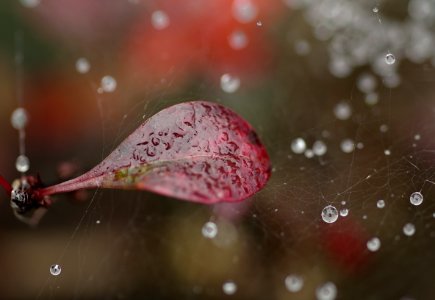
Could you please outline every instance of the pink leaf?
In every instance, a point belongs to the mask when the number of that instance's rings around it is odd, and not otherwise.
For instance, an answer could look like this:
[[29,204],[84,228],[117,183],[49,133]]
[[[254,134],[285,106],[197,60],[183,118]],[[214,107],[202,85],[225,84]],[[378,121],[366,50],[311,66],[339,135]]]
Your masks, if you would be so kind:
[[251,126],[234,112],[220,105],[202,101],[195,101],[175,105],[161,111],[146,121],[112,152],[104,161],[87,173],[72,180],[36,191],[41,196],[87,188],[95,188],[138,189],[151,191],[164,195],[194,202],[207,203],[240,201],[252,195],[264,187],[270,176],[270,161],[267,153]]

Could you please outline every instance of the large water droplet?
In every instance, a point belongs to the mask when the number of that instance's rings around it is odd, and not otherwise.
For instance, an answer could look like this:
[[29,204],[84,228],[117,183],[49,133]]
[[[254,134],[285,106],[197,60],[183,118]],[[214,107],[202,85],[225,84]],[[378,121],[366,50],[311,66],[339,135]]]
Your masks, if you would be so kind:
[[11,123],[13,127],[13,128],[18,129],[16,130],[24,129],[28,122],[28,116],[27,111],[23,108],[16,108],[18,109],[14,110],[11,116]]
[[240,79],[227,73],[221,76],[220,82],[222,90],[227,93],[233,93],[237,91],[239,89],[240,85]]
[[395,56],[391,53],[387,53],[385,57],[385,62],[389,65],[390,65],[394,64],[396,60]]
[[60,275],[61,273],[61,266],[57,264],[54,264],[50,266],[50,271],[51,275],[56,276]]
[[224,283],[222,289],[223,287],[223,292],[228,295],[233,295],[237,290],[237,285],[232,281],[228,281]]
[[115,91],[117,86],[117,82],[116,81],[112,76],[106,75],[101,80],[101,87],[104,92],[106,92],[110,93]]
[[299,276],[295,275],[288,275],[285,279],[285,285],[288,291],[293,292],[297,292],[301,290],[303,286],[304,282],[303,278]]
[[374,237],[367,242],[367,246],[368,250],[372,252],[376,252],[380,248],[381,244],[380,238]]
[[337,294],[337,289],[334,283],[330,282],[328,282],[320,286],[316,289],[316,296],[317,300],[333,300],[336,298]]
[[21,155],[17,157],[16,164],[16,168],[18,172],[24,173],[28,171],[30,167],[30,162],[27,156],[23,155]]
[[406,223],[408,224],[405,224],[403,228],[403,232],[406,236],[410,236],[414,235],[415,231],[415,227],[414,224],[410,223]]
[[170,23],[170,21],[169,17],[164,11],[158,10],[156,11],[154,11],[151,16],[151,22],[153,27],[158,30],[161,30],[168,27]]
[[218,233],[218,229],[216,224],[212,222],[206,222],[202,228],[202,235],[207,238],[211,239],[215,237],[216,237],[217,233]]
[[324,222],[329,223],[334,223],[338,218],[339,213],[335,207],[331,205],[329,205],[322,209],[322,211],[321,216]]
[[297,138],[293,140],[291,144],[291,149],[294,153],[299,154],[304,153],[304,152],[306,149],[306,144],[303,138]]
[[88,73],[91,67],[89,61],[85,58],[82,57],[82,58],[77,59],[75,66],[76,67],[76,71],[82,74]]
[[423,200],[423,195],[419,192],[415,192],[411,194],[410,199],[410,203],[413,205],[417,206],[421,205],[424,199]]

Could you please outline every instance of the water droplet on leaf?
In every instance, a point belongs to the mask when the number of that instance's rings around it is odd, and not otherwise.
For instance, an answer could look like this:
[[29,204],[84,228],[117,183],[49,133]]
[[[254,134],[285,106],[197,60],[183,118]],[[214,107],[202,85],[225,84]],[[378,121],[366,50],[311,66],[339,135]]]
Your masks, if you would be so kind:
[[163,11],[159,10],[155,11],[154,11],[151,16],[151,21],[152,25],[155,29],[160,30],[167,28],[169,26],[170,22],[169,16]]
[[342,141],[340,145],[341,149],[344,153],[350,153],[354,151],[355,147],[354,141],[350,139],[346,139]]
[[349,119],[352,113],[352,110],[350,105],[346,102],[339,102],[334,108],[334,113],[337,119],[341,120],[345,120]]
[[385,207],[385,201],[383,200],[378,200],[376,204],[378,209],[379,207],[380,209]]
[[319,140],[314,142],[312,149],[315,155],[319,156],[323,156],[327,151],[327,147],[325,143],[323,141]]

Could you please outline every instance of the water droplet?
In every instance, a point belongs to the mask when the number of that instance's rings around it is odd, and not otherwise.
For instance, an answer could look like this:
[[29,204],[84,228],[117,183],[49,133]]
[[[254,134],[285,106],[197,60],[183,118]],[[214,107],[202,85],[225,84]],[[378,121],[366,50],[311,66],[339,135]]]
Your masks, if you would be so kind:
[[263,25],[262,22],[263,21],[257,21],[256,24],[259,28],[260,27]]
[[320,140],[314,141],[312,149],[315,155],[319,156],[323,156],[327,152],[327,148],[326,144],[322,141]]
[[373,92],[376,87],[377,84],[376,79],[373,75],[368,73],[365,73],[360,76],[359,77],[357,81],[357,86],[360,91],[367,94],[368,93]]
[[352,110],[350,105],[346,102],[339,102],[334,108],[334,113],[337,119],[341,120],[345,120],[349,119],[352,113]]
[[379,12],[379,8],[377,7],[375,7],[371,10],[375,13],[378,13]]
[[297,40],[294,45],[294,47],[296,54],[303,56],[309,54],[311,50],[311,47],[309,43],[305,40]]
[[96,220],[96,224],[100,224],[102,222],[100,220]]
[[369,251],[374,252],[378,251],[381,245],[381,242],[379,238],[375,237],[373,237],[373,238],[367,241],[367,247]]
[[23,108],[18,108],[14,110],[11,116],[11,123],[13,128],[18,129],[16,130],[24,129],[28,122],[28,116],[27,111]]
[[233,93],[237,91],[239,89],[240,85],[240,79],[227,73],[221,76],[220,81],[221,87],[224,92],[229,93]]
[[349,209],[345,208],[344,208],[339,211],[341,212],[339,212],[341,217],[346,217],[348,215],[349,211]]
[[223,284],[223,292],[228,295],[233,295],[237,290],[237,285],[232,281],[228,281]]
[[24,155],[21,155],[17,157],[16,164],[16,168],[18,172],[24,173],[28,171],[30,167],[30,163],[28,157]]
[[385,133],[387,132],[389,128],[388,125],[384,124],[382,124],[379,129],[381,131],[379,132]]
[[311,149],[307,149],[304,153],[304,155],[308,158],[312,158],[314,157],[314,153]]
[[390,65],[394,64],[396,60],[394,55],[391,53],[387,53],[389,54],[386,54],[385,58],[385,62],[389,65]]
[[406,236],[410,236],[414,235],[415,231],[415,227],[414,224],[410,223],[406,223],[408,224],[405,224],[403,228],[403,232]]
[[51,275],[56,276],[60,275],[61,273],[61,266],[57,264],[55,264],[50,266],[50,271]]
[[106,75],[101,80],[101,87],[104,92],[108,92],[109,93],[114,92],[117,86],[117,82],[116,81],[112,76]]
[[416,206],[421,205],[424,199],[422,194],[419,192],[415,192],[411,194],[410,199],[410,203]]
[[414,139],[416,140],[420,140],[421,138],[420,134],[416,134],[415,136],[414,134]]
[[373,93],[366,94],[365,99],[365,103],[370,106],[372,106],[378,103],[379,99],[379,97],[377,93],[373,92]]
[[244,48],[246,47],[248,43],[248,39],[245,33],[242,31],[241,31],[238,30],[231,33],[228,39],[230,47],[235,50],[239,50]]
[[337,294],[337,289],[334,283],[330,282],[328,282],[320,286],[316,289],[316,296],[317,300],[333,300],[336,298]]
[[385,207],[385,201],[383,200],[378,200],[376,204],[377,208],[380,208],[381,209]]
[[291,149],[294,153],[299,154],[303,153],[306,149],[306,144],[303,138],[297,138],[293,140],[291,144]]
[[28,8],[32,8],[36,7],[40,4],[40,0],[20,0],[20,3],[24,6]]
[[341,150],[345,153],[349,153],[353,152],[355,148],[355,144],[354,144],[353,140],[349,139],[346,139],[342,141],[340,145]]
[[152,25],[155,29],[160,30],[167,28],[169,26],[170,22],[169,16],[163,11],[159,10],[155,11],[154,11],[151,16],[151,21]]
[[258,13],[258,9],[252,1],[248,0],[236,0],[233,2],[232,11],[233,16],[238,22],[243,23],[248,23],[252,21],[257,17]]
[[285,285],[288,291],[293,292],[297,292],[301,290],[303,286],[304,282],[303,278],[299,276],[295,275],[288,275],[285,279]]
[[329,223],[333,223],[338,219],[338,215],[339,215],[337,210],[334,206],[330,205],[329,205],[322,209],[322,211],[321,216],[324,222]]
[[385,149],[387,150],[384,150],[384,154],[387,156],[391,155],[391,151],[389,149]]
[[202,228],[202,235],[207,238],[211,239],[215,237],[216,237],[217,233],[218,233],[218,229],[216,224],[212,222],[206,222]]
[[91,67],[89,61],[85,58],[82,57],[82,58],[77,59],[75,66],[76,67],[76,71],[82,74],[88,73]]

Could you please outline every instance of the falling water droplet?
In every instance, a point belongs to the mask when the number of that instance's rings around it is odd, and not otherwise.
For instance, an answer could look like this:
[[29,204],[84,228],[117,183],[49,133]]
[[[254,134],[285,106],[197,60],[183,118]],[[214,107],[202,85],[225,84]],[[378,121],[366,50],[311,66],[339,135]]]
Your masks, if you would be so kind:
[[223,292],[228,295],[233,295],[237,290],[237,285],[232,281],[228,281],[223,284]]
[[414,235],[415,231],[415,227],[412,223],[409,223],[405,224],[403,228],[403,232],[406,236],[410,236]]
[[354,141],[350,139],[346,139],[342,141],[340,145],[341,149],[344,153],[350,153],[354,151],[355,147]]
[[306,149],[306,144],[303,138],[297,138],[293,140],[291,144],[291,149],[294,153],[299,154],[304,153],[304,152]]
[[54,264],[50,266],[50,271],[51,275],[56,276],[60,275],[61,273],[61,266],[57,264]]
[[24,173],[28,171],[30,167],[30,163],[28,157],[24,155],[21,155],[17,157],[16,164],[16,168],[18,172]]
[[381,209],[385,207],[385,201],[381,199],[382,200],[378,200],[376,204],[378,209],[379,208]]
[[297,275],[288,275],[285,279],[285,285],[288,291],[293,292],[297,292],[301,290],[303,286],[304,282],[303,278]]
[[221,87],[224,92],[229,93],[233,93],[237,91],[239,89],[240,85],[240,79],[227,73],[221,76],[220,81]]
[[159,10],[155,11],[154,11],[151,16],[151,21],[152,25],[155,29],[160,30],[167,28],[169,26],[170,22],[169,16],[163,11]]
[[389,65],[390,65],[394,64],[396,60],[395,56],[391,53],[387,53],[389,54],[386,54],[385,58],[385,62]]
[[11,116],[11,121],[12,127],[18,130],[23,129],[24,129],[28,122],[28,116],[27,111],[23,108],[16,108],[18,109],[14,110]]
[[116,81],[112,76],[106,75],[101,80],[101,87],[104,92],[106,92],[110,93],[115,91],[117,86],[117,82]]
[[328,282],[320,286],[316,289],[316,296],[317,300],[333,300],[336,298],[337,294],[337,289],[334,283],[330,282]]
[[417,206],[421,205],[424,199],[423,200],[423,195],[419,192],[415,192],[411,194],[410,199],[410,203],[413,205]]
[[367,242],[367,247],[369,251],[374,252],[378,251],[381,245],[381,242],[379,238],[375,237],[374,237],[368,241]]
[[331,205],[329,205],[322,209],[322,211],[321,216],[324,222],[329,223],[334,223],[338,218],[339,213],[335,207]]
[[206,222],[202,228],[202,235],[207,238],[211,239],[215,237],[216,237],[217,233],[218,233],[218,229],[216,224],[212,222]]
[[75,66],[76,67],[76,71],[82,74],[88,73],[90,69],[90,65],[89,61],[85,58],[82,57],[82,58],[77,59]]

